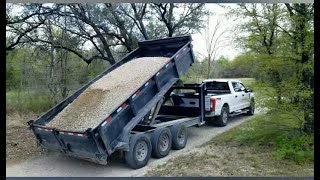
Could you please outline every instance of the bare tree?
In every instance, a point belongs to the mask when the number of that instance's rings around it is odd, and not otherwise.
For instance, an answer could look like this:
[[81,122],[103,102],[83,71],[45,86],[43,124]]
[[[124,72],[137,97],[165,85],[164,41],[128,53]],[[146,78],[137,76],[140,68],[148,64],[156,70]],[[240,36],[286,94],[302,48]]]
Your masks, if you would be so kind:
[[56,8],[49,9],[44,7],[40,4],[41,5],[27,5],[25,6],[26,10],[19,15],[15,15],[11,12],[13,8],[22,8],[20,7],[22,6],[18,5],[7,4],[6,7],[6,31],[7,37],[6,48],[6,52],[8,55],[8,52],[15,49],[18,45],[28,43],[31,41],[26,37],[38,28],[45,23],[45,19],[40,19],[37,17],[42,16],[46,16],[52,14],[55,10],[56,12]]
[[134,18],[132,18],[143,35],[145,40],[148,40],[149,38],[147,31],[143,22],[143,20],[146,14],[146,9],[148,5],[147,3],[144,3],[141,5],[133,3],[131,3],[131,6],[134,12]]
[[211,66],[213,63],[218,57],[222,49],[230,45],[231,44],[228,38],[225,36],[227,32],[231,31],[230,30],[225,28],[223,28],[222,29],[220,20],[217,20],[214,25],[210,25],[210,21],[208,18],[207,23],[207,25],[205,29],[205,33],[204,33],[206,44],[206,57],[208,61],[208,65],[207,78],[211,77],[210,76],[210,71],[212,68]]
[[[192,3],[186,4],[164,3],[160,3],[162,4],[152,4],[152,7],[154,11],[154,13],[157,19],[164,24],[167,30],[167,35],[168,37],[172,37],[174,35],[182,35],[187,34],[192,32],[193,30],[202,28],[203,18],[207,13],[205,10],[204,4],[190,4]],[[174,10],[179,8],[182,10],[181,12]]]
[[[11,50],[19,44],[24,45],[24,44],[37,46],[46,44],[52,46],[56,49],[62,49],[74,54],[84,61],[89,64],[96,59],[101,59],[112,64],[116,62],[114,55],[129,52],[136,48],[139,40],[154,38],[158,38],[176,35],[182,35],[190,33],[202,27],[202,18],[206,13],[204,4],[158,4],[150,5],[145,3],[141,4],[136,3],[126,4],[112,4],[106,3],[93,5],[87,4],[63,4],[45,5],[39,4],[25,5],[21,5],[24,11],[23,15],[7,15],[7,51]],[[48,36],[43,35],[43,33],[49,23],[54,31],[63,29],[77,42],[78,46],[74,47],[66,46],[61,39],[52,41]],[[92,48],[91,54],[86,53]],[[66,28],[64,25],[66,21]]]

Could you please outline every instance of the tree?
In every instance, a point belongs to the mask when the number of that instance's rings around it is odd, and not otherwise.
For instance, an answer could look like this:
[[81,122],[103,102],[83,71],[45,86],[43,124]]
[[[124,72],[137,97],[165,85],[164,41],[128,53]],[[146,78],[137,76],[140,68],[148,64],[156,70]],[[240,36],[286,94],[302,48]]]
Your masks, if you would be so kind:
[[[209,71],[213,68],[211,66],[213,61],[214,62],[216,60],[222,49],[229,45],[231,45],[230,44],[226,36],[224,35],[230,30],[226,29],[222,29],[221,27],[221,23],[218,19],[216,22],[213,26],[211,25],[210,24],[209,19],[208,19],[206,28],[205,29],[206,50],[207,53],[206,56],[208,63],[207,79],[208,77],[209,79],[211,71]],[[210,28],[213,27],[213,29]]]
[[[57,49],[63,49],[76,55],[88,64],[97,59],[101,59],[113,64],[116,62],[115,55],[119,56],[115,53],[127,53],[136,48],[139,40],[177,35],[181,35],[195,31],[201,28],[202,17],[207,13],[203,4],[170,4],[169,13],[166,9],[169,4],[158,4],[150,5],[145,3],[141,4],[137,3],[125,4],[97,4],[93,5],[85,4],[35,4],[29,5],[21,4],[24,14],[12,15],[7,15],[7,51],[18,45],[29,44],[36,46],[42,46],[47,43]],[[54,29],[65,29],[70,36],[78,40],[78,46],[73,48],[63,45],[62,40],[53,42],[45,36],[43,36],[43,29],[47,28],[46,27],[48,23]],[[88,45],[94,50],[92,55],[89,56],[83,52],[88,49]],[[28,27],[22,31],[18,29],[20,25]],[[164,33],[167,28],[169,33]],[[8,12],[11,6],[7,6]],[[17,36],[16,40],[12,40]]]
[[[39,18],[41,16],[45,17],[51,14],[56,10],[55,8],[49,9],[42,6],[42,4],[38,5],[31,4],[21,5],[6,4],[6,36],[7,34],[6,43],[6,52],[8,55],[8,52],[15,49],[18,45],[23,44],[29,43],[28,35],[35,31],[42,25],[45,23],[45,19]],[[25,8],[23,12],[18,15],[14,15],[10,12],[15,8],[21,8],[21,6]]]
[[266,83],[275,89],[276,97],[274,109],[278,110],[282,107],[284,110],[301,111],[304,115],[304,124],[303,128],[304,132],[313,133],[313,82],[313,73],[314,61],[313,57],[314,51],[313,47],[314,35],[313,21],[314,16],[314,12],[313,4],[263,4],[259,5],[253,4],[249,5],[245,4],[240,4],[238,9],[234,10],[241,17],[247,17],[245,22],[241,24],[241,28],[246,34],[240,38],[244,48],[260,59],[259,66],[257,70],[260,82]]
[[314,97],[314,74],[313,70],[314,64],[314,57],[313,59],[314,51],[314,4],[285,4],[288,12],[291,25],[290,31],[287,34],[291,39],[293,50],[293,55],[292,59],[297,60],[301,65],[299,71],[302,75],[301,81],[304,87],[303,86],[304,93],[305,91],[309,95],[296,98],[297,100],[302,99],[304,114],[305,123],[304,124],[304,131],[309,133],[313,133],[314,129],[314,119],[313,115],[314,103],[313,99]]
[[[152,4],[152,12],[159,21],[165,26],[166,30],[166,35],[165,36],[171,37],[179,35],[183,35],[194,32],[196,30],[200,30],[198,29],[203,28],[203,24],[204,20],[203,17],[209,13],[206,11],[203,3],[199,4],[190,3],[186,4],[164,3],[160,3],[162,4]],[[182,9],[182,13],[179,13],[178,8]]]
[[246,19],[248,20],[239,27],[244,31],[250,33],[247,37],[246,35],[239,38],[239,43],[242,47],[247,48],[258,53],[266,53],[270,55],[275,53],[279,45],[278,40],[279,33],[284,29],[280,26],[282,18],[284,14],[283,7],[278,4],[239,4],[239,8],[230,12],[235,14],[240,18]]

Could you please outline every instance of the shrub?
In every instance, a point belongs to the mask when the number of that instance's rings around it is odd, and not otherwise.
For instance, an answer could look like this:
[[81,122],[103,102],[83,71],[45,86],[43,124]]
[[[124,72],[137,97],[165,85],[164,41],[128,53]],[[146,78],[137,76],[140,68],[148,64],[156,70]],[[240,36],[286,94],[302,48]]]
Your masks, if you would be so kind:
[[297,134],[290,136],[285,136],[279,137],[276,141],[276,148],[275,155],[277,159],[285,159],[294,161],[299,164],[308,161],[313,161],[314,159],[314,136],[312,135],[295,135]]
[[301,124],[300,120],[296,118],[289,112],[284,113],[280,112],[267,113],[267,114],[255,117],[254,119],[237,128],[233,129],[214,139],[208,143],[228,143],[229,145],[259,147],[265,149],[269,149],[273,152],[276,159],[281,160],[288,160],[296,162],[297,164],[305,162],[314,160],[314,138],[313,134],[311,135],[304,134],[301,129]]

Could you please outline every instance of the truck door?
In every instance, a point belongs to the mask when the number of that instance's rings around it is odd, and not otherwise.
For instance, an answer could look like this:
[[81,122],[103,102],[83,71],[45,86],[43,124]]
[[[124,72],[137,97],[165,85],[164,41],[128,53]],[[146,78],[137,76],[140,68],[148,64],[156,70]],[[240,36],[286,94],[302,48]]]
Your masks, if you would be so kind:
[[236,108],[233,110],[237,110],[241,109],[242,105],[243,106],[242,98],[242,94],[244,93],[242,93],[240,88],[238,87],[238,83],[236,82],[232,82],[232,86],[234,90],[234,97],[232,97],[232,103],[230,104],[234,104],[234,108]]
[[244,85],[242,83],[238,83],[238,85],[242,93],[242,108],[246,108],[250,106],[250,92],[245,92],[245,88],[246,89]]

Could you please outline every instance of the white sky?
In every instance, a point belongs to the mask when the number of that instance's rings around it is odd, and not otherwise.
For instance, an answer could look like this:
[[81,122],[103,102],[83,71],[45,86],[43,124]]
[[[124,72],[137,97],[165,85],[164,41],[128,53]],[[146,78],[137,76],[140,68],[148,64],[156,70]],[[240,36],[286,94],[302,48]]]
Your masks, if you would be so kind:
[[[229,19],[224,15],[227,13],[227,10],[217,4],[213,3],[206,3],[205,5],[206,7],[209,11],[215,13],[209,17],[209,22],[210,26],[209,29],[209,33],[213,28],[217,21],[221,22],[220,31],[222,31],[226,29],[234,30],[234,28],[237,24],[238,23],[234,21]],[[206,53],[206,45],[205,34],[205,30],[203,29],[200,33],[192,34],[193,44],[193,49],[196,54],[200,53],[201,54],[205,55]],[[242,52],[238,49],[236,49],[235,45],[230,44],[226,47],[222,49],[221,50],[217,57],[223,56],[231,60]],[[227,32],[224,36],[233,39],[235,34],[231,32]],[[235,7],[238,5],[234,4],[222,4],[222,5],[230,7]]]

